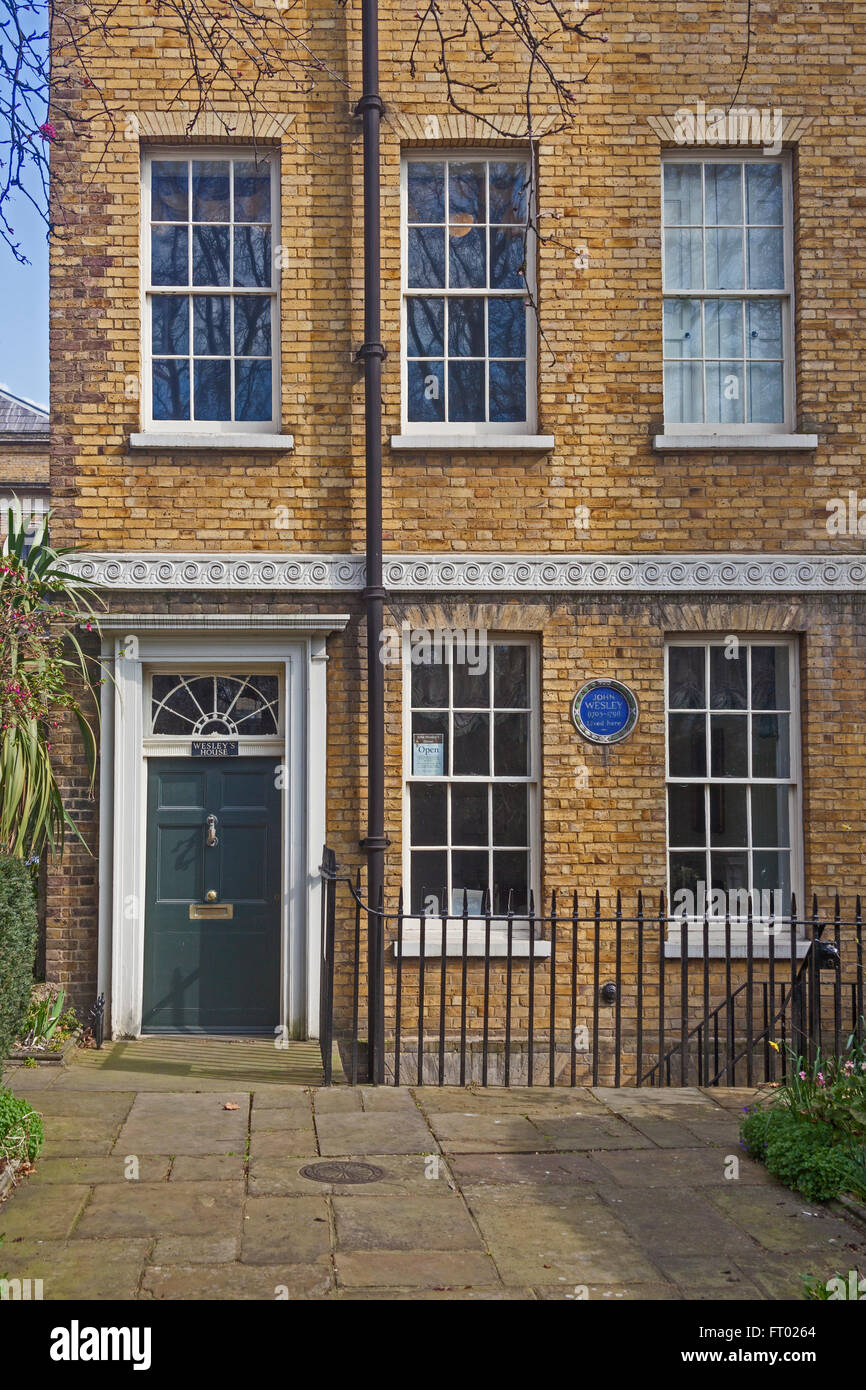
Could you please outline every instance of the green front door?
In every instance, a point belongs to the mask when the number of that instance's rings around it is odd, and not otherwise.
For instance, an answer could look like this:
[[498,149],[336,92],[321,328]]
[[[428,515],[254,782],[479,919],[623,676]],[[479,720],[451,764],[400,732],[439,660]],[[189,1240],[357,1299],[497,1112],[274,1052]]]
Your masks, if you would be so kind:
[[143,1032],[271,1033],[279,1024],[280,972],[281,822],[277,770],[271,758],[230,757],[207,759],[149,759],[143,1019]]

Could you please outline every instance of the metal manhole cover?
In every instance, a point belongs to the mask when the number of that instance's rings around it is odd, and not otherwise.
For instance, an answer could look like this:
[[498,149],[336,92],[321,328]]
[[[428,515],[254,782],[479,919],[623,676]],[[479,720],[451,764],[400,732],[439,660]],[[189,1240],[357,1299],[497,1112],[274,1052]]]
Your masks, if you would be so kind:
[[380,1180],[384,1175],[384,1170],[374,1165],[360,1162],[337,1160],[306,1165],[299,1170],[301,1176],[318,1182],[340,1184],[349,1184],[370,1183]]

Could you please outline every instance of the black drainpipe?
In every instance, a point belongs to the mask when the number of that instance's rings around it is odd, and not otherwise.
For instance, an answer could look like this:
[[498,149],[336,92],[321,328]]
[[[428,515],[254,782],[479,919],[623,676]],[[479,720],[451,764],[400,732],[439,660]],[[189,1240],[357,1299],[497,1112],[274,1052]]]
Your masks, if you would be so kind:
[[[368,738],[368,793],[367,832],[360,845],[367,855],[367,902],[380,908],[384,901],[384,857],[388,843],[384,823],[384,669],[380,654],[385,592],[382,581],[382,439],[381,380],[385,350],[381,342],[380,293],[380,123],[384,108],[379,92],[378,35],[378,0],[362,0],[362,95],[355,112],[363,120],[364,264],[364,342],[358,354],[364,363],[365,384],[366,590]],[[375,1084],[384,1082],[384,969],[381,921],[371,911],[368,916],[368,1020],[369,1078]]]

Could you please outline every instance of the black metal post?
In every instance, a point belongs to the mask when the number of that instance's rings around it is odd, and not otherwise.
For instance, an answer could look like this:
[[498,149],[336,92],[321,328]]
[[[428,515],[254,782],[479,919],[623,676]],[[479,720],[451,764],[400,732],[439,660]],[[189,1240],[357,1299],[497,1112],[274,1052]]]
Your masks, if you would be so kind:
[[[366,588],[368,740],[368,803],[366,835],[360,845],[367,855],[367,900],[374,908],[384,904],[384,857],[388,842],[384,827],[384,669],[380,653],[385,593],[382,582],[382,452],[381,375],[385,350],[381,342],[380,199],[380,124],[384,108],[379,92],[378,31],[378,0],[362,0],[362,95],[355,112],[363,121],[364,269],[364,342],[358,354],[364,363],[365,387]],[[384,1083],[384,961],[378,946],[382,934],[373,911],[368,914],[368,1037],[370,1082]]]

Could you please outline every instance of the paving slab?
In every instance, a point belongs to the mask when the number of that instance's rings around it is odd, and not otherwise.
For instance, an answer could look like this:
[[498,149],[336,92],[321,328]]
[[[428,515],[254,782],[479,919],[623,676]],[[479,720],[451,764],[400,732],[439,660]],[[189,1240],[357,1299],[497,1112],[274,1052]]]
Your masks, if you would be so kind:
[[318,1264],[308,1267],[297,1264],[272,1264],[260,1266],[231,1263],[216,1263],[209,1266],[200,1264],[153,1267],[147,1269],[142,1282],[141,1298],[184,1301],[195,1300],[241,1300],[302,1301],[327,1298],[332,1287],[332,1276],[329,1268]]
[[[27,1184],[90,1184],[130,1182],[128,1166],[123,1155],[105,1156],[59,1157],[40,1157],[36,1167]],[[168,1178],[171,1162],[169,1155],[143,1155],[139,1161],[138,1180],[148,1182],[160,1182]]]
[[661,1255],[684,1256],[710,1253],[732,1259],[738,1255],[754,1258],[757,1248],[753,1240],[738,1226],[724,1218],[703,1193],[674,1188],[666,1189],[654,1188],[650,1198],[645,1191],[633,1188],[621,1188],[614,1194],[606,1193],[606,1199],[617,1218],[654,1260]]
[[545,1185],[585,1186],[594,1187],[610,1180],[603,1167],[598,1166],[594,1160],[583,1154],[555,1153],[529,1154],[458,1154],[448,1159],[451,1169],[460,1186],[480,1187],[503,1184],[540,1186]]
[[352,1160],[373,1165],[381,1170],[384,1175],[374,1183],[324,1183],[302,1176],[300,1170],[311,1162],[309,1157],[300,1156],[252,1159],[250,1164],[249,1189],[251,1195],[291,1196],[296,1195],[375,1195],[382,1199],[413,1194],[434,1197],[446,1196],[455,1188],[446,1160],[437,1154],[431,1159],[424,1155],[363,1155]]
[[545,1285],[535,1288],[532,1292],[535,1297],[544,1301],[680,1301],[683,1293],[672,1284],[660,1281],[649,1283],[636,1283],[628,1285],[598,1284],[570,1285],[565,1281],[560,1285]]
[[746,1107],[767,1103],[771,1100],[777,1087],[771,1086],[757,1088],[751,1087],[720,1087],[701,1088],[702,1092],[717,1105],[725,1109],[731,1109],[739,1111]]
[[121,1124],[120,1120],[103,1120],[90,1117],[79,1118],[75,1115],[57,1115],[44,1122],[45,1136],[44,1154],[51,1157],[104,1156],[110,1153]]
[[128,1301],[136,1296],[150,1242],[146,1240],[122,1239],[65,1242],[58,1240],[27,1240],[11,1245],[6,1239],[2,1247],[2,1270],[11,1277],[43,1279],[43,1298],[48,1301],[59,1300]]
[[636,1110],[644,1112],[652,1110],[662,1113],[683,1107],[699,1106],[705,1109],[714,1109],[715,1101],[710,1095],[696,1087],[619,1087],[591,1087],[590,1093],[615,1113],[623,1114]]
[[202,1264],[211,1265],[237,1261],[240,1251],[240,1234],[215,1234],[196,1236],[167,1236],[157,1239],[148,1261],[151,1265],[165,1266]]
[[531,1289],[510,1289],[493,1287],[433,1288],[426,1289],[384,1288],[340,1288],[336,1295],[337,1301],[449,1301],[532,1301],[535,1296]]
[[381,1154],[400,1153],[436,1153],[437,1146],[427,1125],[419,1113],[415,1111],[395,1113],[326,1113],[317,1117],[316,1126],[321,1155],[349,1155],[361,1153]]
[[104,1092],[74,1091],[59,1089],[49,1089],[38,1093],[30,1102],[43,1116],[51,1118],[53,1130],[55,1116],[72,1117],[79,1120],[91,1120],[106,1130],[117,1129],[128,1114],[135,1099],[135,1092]]
[[43,1093],[55,1085],[60,1075],[65,1069],[57,1065],[28,1068],[21,1065],[7,1065],[2,1071],[2,1086],[13,1091],[16,1096],[29,1100],[36,1092]]
[[474,1111],[482,1114],[489,1110],[497,1113],[531,1115],[546,1113],[583,1114],[593,1115],[603,1111],[602,1103],[586,1088],[514,1087],[510,1088],[436,1087],[410,1087],[421,1109],[427,1114]]
[[652,1147],[652,1140],[623,1118],[611,1115],[590,1118],[553,1115],[549,1117],[535,1117],[534,1122],[541,1132],[543,1148],[567,1151],[589,1150],[639,1149]]
[[241,1182],[175,1182],[161,1183],[129,1182],[123,1185],[107,1184],[94,1188],[92,1198],[76,1229],[76,1237],[129,1236],[204,1235],[216,1230],[231,1232],[240,1228],[243,1186]]
[[465,1197],[487,1243],[487,1247],[506,1285],[529,1285],[533,1287],[565,1281],[573,1285],[607,1282],[619,1285],[656,1282],[660,1273],[609,1208],[597,1196],[564,1188],[467,1188]]
[[397,1112],[410,1115],[419,1113],[412,1092],[408,1088],[382,1087],[359,1087],[364,1112]]
[[266,1132],[313,1130],[313,1113],[310,1104],[303,1107],[291,1105],[286,1107],[260,1107],[253,1104],[251,1120],[251,1131],[253,1135]]
[[313,1128],[301,1130],[258,1131],[250,1136],[250,1160],[269,1158],[279,1159],[288,1155],[298,1155],[316,1156],[318,1152],[316,1132]]
[[753,1185],[774,1186],[774,1181],[764,1167],[736,1151],[738,1177],[734,1179],[728,1175],[733,1171],[724,1149],[692,1148],[654,1148],[648,1150],[597,1152],[593,1153],[593,1161],[604,1178],[626,1187],[651,1188],[661,1187],[677,1190],[681,1187],[722,1187],[737,1182]]
[[361,1087],[333,1087],[317,1090],[314,1094],[313,1102],[316,1115],[338,1115],[363,1112],[361,1092]]
[[[635,1111],[624,1112],[621,1118],[628,1123],[633,1133],[642,1137],[652,1145],[659,1148],[702,1149],[710,1142],[724,1143],[729,1150],[739,1151],[739,1131],[737,1125],[723,1119],[721,1124],[710,1118],[707,1130],[704,1135],[696,1131],[694,1124],[684,1122],[684,1111],[672,1112],[667,1116],[652,1112],[642,1113]],[[711,1139],[706,1139],[706,1132],[710,1133]]]
[[335,1258],[337,1285],[348,1288],[389,1287],[393,1289],[428,1288],[447,1295],[456,1290],[461,1297],[477,1286],[502,1286],[497,1270],[489,1255],[475,1251],[438,1251],[422,1248],[415,1250],[340,1251]]
[[245,1156],[241,1153],[236,1154],[202,1155],[179,1155],[172,1161],[170,1177],[171,1182],[184,1181],[221,1181],[242,1180],[245,1172]]
[[382,1200],[380,1196],[337,1197],[332,1198],[335,1217],[337,1250],[397,1250],[466,1251],[483,1249],[483,1243],[462,1199],[456,1194],[450,1194],[447,1199],[414,1195]]
[[320,1262],[328,1263],[330,1247],[330,1224],[327,1204],[324,1197],[296,1196],[292,1197],[255,1196],[247,1200],[243,1216],[241,1260],[246,1264],[289,1264],[314,1265]]
[[704,1254],[695,1256],[658,1256],[656,1262],[663,1276],[681,1290],[683,1299],[690,1301],[757,1301],[762,1299],[761,1290],[740,1268],[737,1262]]
[[[250,1094],[243,1092],[224,1092],[218,1096],[211,1094],[146,1094],[137,1096],[129,1115],[120,1132],[113,1152],[129,1154],[159,1153],[186,1154],[245,1153]],[[225,1109],[226,1104],[234,1105],[237,1109]]]
[[296,1086],[259,1086],[254,1089],[253,1100],[253,1107],[260,1110],[272,1108],[277,1109],[287,1108],[297,1110],[308,1115],[312,1115],[312,1091]]
[[509,1151],[514,1152],[534,1152],[552,1147],[535,1124],[526,1117],[516,1113],[497,1114],[489,1110],[484,1112],[447,1112],[431,1114],[429,1126],[447,1153],[460,1153]]
[[866,1235],[854,1226],[827,1213],[820,1203],[810,1203],[804,1197],[775,1186],[766,1188],[750,1187],[737,1188],[732,1184],[724,1191],[706,1191],[707,1199],[729,1220],[748,1232],[766,1250],[774,1252],[825,1252],[834,1245],[841,1252],[855,1254],[862,1263],[866,1256]]
[[0,1207],[0,1232],[5,1238],[0,1250],[0,1264],[5,1258],[5,1254],[11,1243],[21,1238],[36,1240],[63,1240],[71,1234],[90,1196],[90,1187],[81,1183],[75,1184],[41,1185],[24,1181]]

